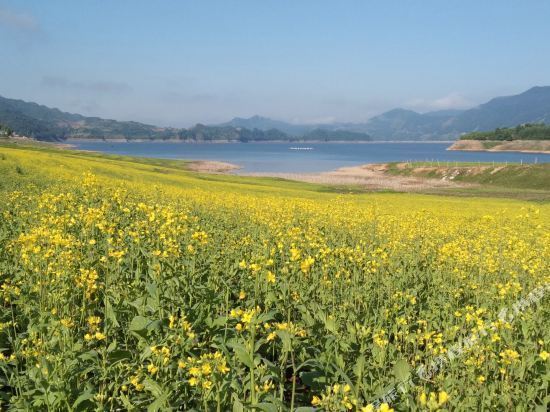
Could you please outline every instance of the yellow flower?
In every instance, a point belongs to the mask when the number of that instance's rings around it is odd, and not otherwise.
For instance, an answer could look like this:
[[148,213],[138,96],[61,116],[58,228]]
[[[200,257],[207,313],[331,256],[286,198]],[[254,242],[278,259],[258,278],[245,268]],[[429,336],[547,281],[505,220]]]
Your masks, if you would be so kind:
[[425,406],[427,403],[427,396],[425,392],[422,392],[419,397],[419,401],[421,405]]
[[545,361],[550,357],[550,354],[548,352],[544,351],[542,351],[539,355],[540,358]]
[[247,324],[251,323],[255,312],[254,310],[250,310],[250,311],[245,312],[242,317],[242,322]]
[[288,330],[288,325],[289,327],[288,323],[284,322],[285,323],[277,323],[276,326],[278,330]]
[[387,403],[382,403],[379,408],[379,412],[394,412],[394,409],[390,407]]
[[137,391],[141,391],[144,389],[144,385],[139,382],[139,378],[136,376],[135,376],[131,378],[130,382],[134,387]]
[[104,334],[100,332],[96,332],[95,335],[95,339],[98,340],[102,340],[106,339],[106,335],[104,335]]
[[275,332],[272,332],[268,334],[267,339],[268,342],[273,340],[276,339],[277,336]]
[[481,375],[479,377],[478,375],[477,381],[480,383],[484,383],[486,380],[485,376]]
[[498,355],[502,358],[501,360],[504,364],[508,365],[518,360],[520,356],[518,352],[514,350],[510,349],[507,349],[503,351]]
[[239,294],[239,298],[240,300],[244,300],[246,298],[246,294],[242,289]]
[[147,369],[151,375],[155,375],[158,371],[158,367],[152,364],[149,364],[147,367]]
[[447,393],[444,391],[440,391],[438,395],[438,403],[440,406],[444,404],[448,401],[449,398]]
[[74,326],[74,322],[70,319],[64,318],[60,320],[60,323],[64,326],[68,328],[70,328]]
[[317,406],[321,404],[321,399],[317,396],[313,396],[311,403],[313,406]]
[[374,412],[374,406],[372,404],[368,404],[368,405],[361,408],[361,412]]
[[275,283],[276,279],[276,278],[273,272],[269,271],[268,271],[266,275],[267,282],[270,283]]
[[206,363],[201,366],[201,371],[203,375],[207,375],[211,374],[212,370],[212,368],[210,364]]
[[274,385],[271,380],[266,380],[263,385],[262,390],[264,393],[267,392],[273,388],[274,388]]
[[219,364],[217,368],[220,373],[224,374],[228,373],[230,369],[227,366],[224,359],[224,361],[223,362]]
[[303,260],[300,266],[301,270],[304,274],[307,274],[310,270],[311,266],[315,263],[315,259],[311,257],[307,257],[304,261]]
[[261,268],[261,266],[259,264],[255,263],[249,265],[249,270],[250,268],[252,272],[256,272],[260,270]]

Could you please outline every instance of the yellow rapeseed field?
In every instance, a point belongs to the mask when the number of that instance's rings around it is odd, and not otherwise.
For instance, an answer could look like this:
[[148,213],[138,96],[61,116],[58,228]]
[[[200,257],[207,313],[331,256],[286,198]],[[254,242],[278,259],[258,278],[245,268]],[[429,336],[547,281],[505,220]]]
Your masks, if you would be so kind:
[[136,162],[74,152],[0,147],[0,397],[3,407],[19,410],[69,410],[324,411],[545,410],[550,398],[550,301],[550,205],[501,199],[463,198],[389,193],[339,194],[318,186],[266,179],[192,174],[171,163]]

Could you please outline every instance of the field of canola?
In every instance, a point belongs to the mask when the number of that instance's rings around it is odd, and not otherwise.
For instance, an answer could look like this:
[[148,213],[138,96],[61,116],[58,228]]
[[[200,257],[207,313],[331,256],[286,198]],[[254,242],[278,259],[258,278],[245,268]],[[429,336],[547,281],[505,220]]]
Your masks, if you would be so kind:
[[[550,282],[550,205],[499,199],[459,198],[404,194],[328,194],[316,186],[265,179],[196,175],[176,168],[69,152],[0,147],[0,396],[3,407],[18,410],[82,410],[289,411],[382,411],[545,410],[550,398],[550,292],[508,317],[501,312]],[[473,335],[475,341],[425,380],[415,372]],[[379,397],[403,382],[390,404],[378,401]]]

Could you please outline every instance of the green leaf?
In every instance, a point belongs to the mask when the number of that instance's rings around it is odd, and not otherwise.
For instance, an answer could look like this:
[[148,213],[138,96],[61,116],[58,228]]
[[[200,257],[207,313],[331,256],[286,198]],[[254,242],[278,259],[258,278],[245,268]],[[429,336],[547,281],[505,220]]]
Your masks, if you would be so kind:
[[234,401],[232,409],[233,412],[244,412],[244,407],[240,400],[235,396],[234,399]]
[[314,388],[318,388],[322,387],[321,381],[322,382],[326,379],[321,379],[324,377],[322,372],[318,371],[311,371],[309,372],[303,372],[300,374],[300,378],[303,383],[309,387]]
[[163,396],[164,396],[163,390],[161,386],[155,381],[147,377],[143,381],[144,389],[152,394],[155,398],[159,398]]
[[109,353],[116,349],[117,345],[117,344],[116,340],[113,340],[109,345],[106,351],[108,352],[106,353]]
[[366,360],[364,356],[362,355],[360,355],[357,359],[356,363],[353,370],[355,376],[361,378],[363,375],[364,368]]
[[325,326],[328,331],[334,333],[338,332],[337,331],[336,323],[334,319],[328,318],[327,318],[325,322]]
[[131,331],[138,332],[142,332],[146,330],[151,321],[150,319],[138,315],[133,318],[130,324],[129,329]]
[[77,409],[77,408],[81,403],[94,397],[94,394],[89,392],[84,392],[86,393],[81,394],[75,401],[72,406],[73,409]]
[[130,351],[124,350],[116,350],[108,354],[108,358],[109,362],[113,363],[118,362],[123,360],[127,360],[132,358],[132,354]]
[[111,326],[116,328],[120,326],[119,322],[117,321],[116,314],[113,309],[111,304],[107,304],[105,308],[105,316],[111,323],[110,327]]
[[291,336],[289,332],[285,330],[278,330],[276,333],[279,337],[281,340],[283,345],[283,349],[286,351],[290,351],[292,347],[291,342]]
[[271,403],[267,403],[263,402],[264,403],[260,403],[252,405],[253,408],[256,408],[266,412],[277,412],[278,410],[277,406]]
[[166,402],[168,398],[168,395],[164,394],[163,395],[159,397],[152,403],[148,406],[147,411],[148,412],[156,412],[162,409]]
[[404,381],[409,377],[410,373],[410,367],[408,363],[405,359],[400,359],[394,364],[393,369],[393,373],[397,380],[402,381]]
[[235,354],[239,360],[239,361],[245,365],[250,368],[253,368],[254,365],[252,356],[251,356],[242,344],[233,344],[233,349]]

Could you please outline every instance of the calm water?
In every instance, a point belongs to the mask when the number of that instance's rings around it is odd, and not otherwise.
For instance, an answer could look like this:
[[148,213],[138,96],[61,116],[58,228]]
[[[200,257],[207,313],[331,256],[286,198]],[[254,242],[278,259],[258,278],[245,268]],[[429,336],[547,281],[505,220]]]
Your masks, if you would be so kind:
[[[381,163],[393,161],[432,161],[448,162],[452,161],[487,162],[516,162],[533,163],[550,162],[550,155],[544,154],[473,152],[445,151],[450,143],[377,143],[353,144],[321,143],[317,144],[267,143],[202,144],[198,143],[157,143],[145,142],[133,143],[81,142],[72,140],[68,142],[80,149],[125,155],[174,159],[213,160],[229,162],[241,166],[240,172],[316,172],[332,170],[341,167],[370,163]],[[291,150],[290,147],[310,147],[314,150]]]

